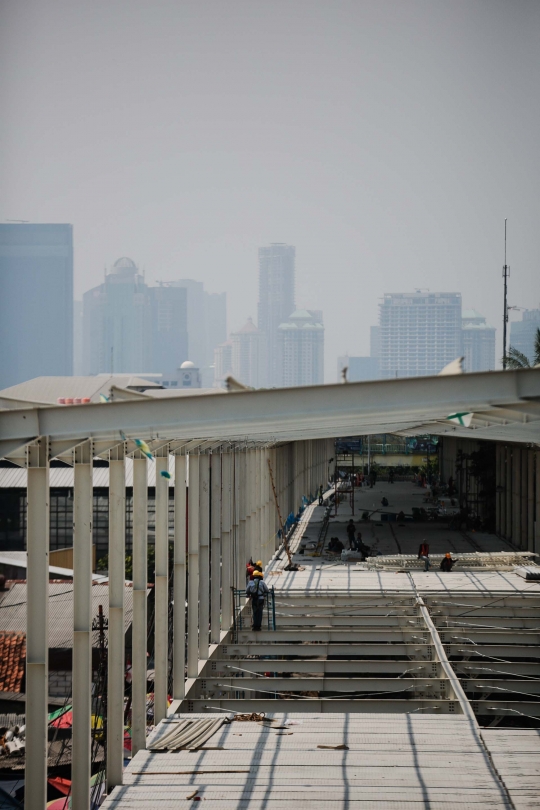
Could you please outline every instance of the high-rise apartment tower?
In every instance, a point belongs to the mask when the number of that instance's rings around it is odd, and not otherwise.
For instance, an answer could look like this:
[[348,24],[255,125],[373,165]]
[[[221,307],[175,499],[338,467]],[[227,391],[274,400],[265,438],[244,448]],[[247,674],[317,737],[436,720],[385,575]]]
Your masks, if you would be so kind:
[[70,224],[39,224],[7,223],[0,226],[0,388],[8,387],[39,376],[69,376],[73,374],[73,232]]
[[380,332],[379,365],[381,378],[425,376],[437,374],[449,363],[462,355],[462,305],[460,293],[437,293],[426,291],[417,291],[413,293],[386,293],[380,306]]
[[259,286],[258,327],[265,336],[266,356],[266,372],[261,383],[270,386],[280,386],[282,377],[282,370],[278,339],[278,331],[280,324],[285,323],[295,309],[295,247],[281,243],[274,243],[267,247],[259,248]]

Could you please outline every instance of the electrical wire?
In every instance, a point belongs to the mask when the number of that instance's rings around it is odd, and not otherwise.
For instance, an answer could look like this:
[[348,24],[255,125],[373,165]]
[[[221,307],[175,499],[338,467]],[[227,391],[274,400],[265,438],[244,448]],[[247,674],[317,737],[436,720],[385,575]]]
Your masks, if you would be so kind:
[[536,681],[539,681],[539,678],[522,674],[502,671],[494,670],[490,668],[480,667],[464,667],[465,669],[469,669],[475,671],[482,671],[491,672],[497,674],[510,675],[513,677],[519,677]]

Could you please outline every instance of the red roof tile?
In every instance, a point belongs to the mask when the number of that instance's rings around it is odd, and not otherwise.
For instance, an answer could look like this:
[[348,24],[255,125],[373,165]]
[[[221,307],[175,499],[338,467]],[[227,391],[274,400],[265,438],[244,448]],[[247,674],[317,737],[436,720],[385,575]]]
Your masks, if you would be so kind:
[[26,646],[26,635],[23,633],[2,631],[0,634],[0,691],[11,692],[13,693],[21,691],[25,670]]

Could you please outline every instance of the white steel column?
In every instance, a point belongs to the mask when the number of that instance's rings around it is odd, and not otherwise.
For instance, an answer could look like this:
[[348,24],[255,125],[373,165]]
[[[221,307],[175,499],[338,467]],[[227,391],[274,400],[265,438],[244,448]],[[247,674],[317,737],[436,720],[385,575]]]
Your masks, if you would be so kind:
[[91,591],[92,585],[92,519],[93,505],[92,450],[91,442],[86,442],[73,450],[74,470],[73,573],[74,613],[74,631],[72,661],[73,674],[72,689],[73,724],[72,731],[72,767],[71,774],[72,786],[71,797],[73,810],[89,810],[90,805],[91,739],[92,629]]
[[220,603],[221,579],[221,461],[221,453],[219,449],[211,455],[211,611],[210,624],[211,630],[210,639],[213,644],[219,643],[220,637],[220,623],[221,607]]
[[237,566],[236,587],[240,589],[245,587],[246,545],[246,451],[242,450],[237,455],[237,468],[238,474],[236,480],[236,497],[238,504],[238,517],[239,517]]
[[245,536],[244,557],[244,567],[252,553],[253,533],[252,529],[251,508],[253,478],[252,467],[252,451],[247,447],[244,453],[244,507],[245,529],[244,538]]
[[188,651],[187,674],[188,678],[198,677],[198,648],[199,608],[198,602],[199,597],[199,452],[189,454],[188,467],[188,480],[189,484],[188,493]]
[[204,660],[208,659],[209,649],[210,597],[210,584],[209,580],[210,570],[209,548],[210,536],[210,477],[209,454],[200,454],[199,487],[199,632],[199,659]]
[[186,455],[177,455],[175,459],[175,487],[174,492],[175,514],[174,524],[175,528],[174,541],[174,578],[173,582],[174,594],[173,621],[173,696],[175,700],[185,698],[185,649],[186,593],[186,478]]
[[48,696],[48,611],[49,595],[48,590],[49,568],[49,477],[48,440],[42,437],[37,443],[27,448],[27,622],[26,645],[26,717],[25,810],[44,810],[47,797]]
[[232,626],[232,596],[231,587],[233,583],[233,576],[231,542],[231,479],[232,453],[223,451],[222,456],[222,482],[221,491],[222,508],[221,523],[222,527],[221,542],[222,569],[221,573],[222,587],[222,628],[225,632]]
[[125,542],[125,481],[124,444],[110,451],[109,468],[109,606],[108,633],[108,681],[107,704],[107,793],[114,787],[123,783],[124,716],[125,641],[124,636]]
[[154,721],[156,725],[167,716],[168,674],[168,505],[169,487],[167,477],[160,474],[168,471],[168,447],[159,450],[155,460],[156,469],[155,502],[155,637],[154,660],[155,665],[154,688]]
[[138,450],[133,462],[133,610],[132,637],[132,756],[146,748],[146,704],[147,682],[147,586],[148,582],[147,565],[147,533],[148,511],[147,458]]
[[232,583],[233,587],[241,587],[242,581],[238,579],[238,571],[239,567],[238,560],[239,556],[240,534],[240,515],[239,492],[240,460],[241,454],[237,447],[232,456],[231,483],[231,499],[232,521]]
[[535,515],[534,538],[534,545],[533,549],[536,553],[540,553],[540,448],[537,447],[535,451]]
[[530,551],[534,551],[534,450],[528,448],[527,452],[527,462],[528,466],[527,475],[527,543],[526,548]]

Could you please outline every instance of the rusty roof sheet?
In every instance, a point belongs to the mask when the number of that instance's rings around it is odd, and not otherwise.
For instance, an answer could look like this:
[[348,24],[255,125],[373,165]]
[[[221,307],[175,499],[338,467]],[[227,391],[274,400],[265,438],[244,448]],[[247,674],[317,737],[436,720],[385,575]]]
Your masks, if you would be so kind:
[[21,692],[25,669],[26,643],[26,636],[24,632],[10,632],[0,631],[0,691],[5,691],[15,693]]

